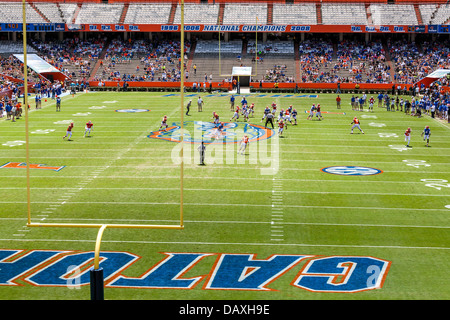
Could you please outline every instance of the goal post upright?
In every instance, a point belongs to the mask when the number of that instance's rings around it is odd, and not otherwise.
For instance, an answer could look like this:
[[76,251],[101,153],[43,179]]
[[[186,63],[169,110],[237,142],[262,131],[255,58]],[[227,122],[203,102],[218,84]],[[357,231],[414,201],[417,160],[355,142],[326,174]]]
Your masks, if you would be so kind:
[[156,229],[179,230],[184,229],[184,218],[183,209],[184,195],[183,191],[184,187],[184,162],[183,158],[184,140],[184,88],[185,84],[184,80],[185,74],[185,70],[184,65],[185,61],[184,57],[185,53],[184,38],[184,0],[180,0],[181,21],[180,32],[180,106],[181,128],[180,175],[180,212],[178,225],[157,225],[135,224],[93,224],[71,223],[37,223],[31,221],[31,191],[29,153],[29,123],[28,100],[27,54],[26,15],[26,0],[22,0],[23,28],[23,42],[24,64],[23,68],[24,78],[24,88],[26,151],[26,178],[27,200],[27,227],[42,227],[65,228],[95,228],[99,229],[95,243],[94,258],[94,265],[91,271],[91,300],[103,300],[103,271],[100,265],[100,248],[104,231],[107,229],[121,228],[119,229]]
[[26,151],[26,179],[27,201],[27,209],[28,225],[31,224],[31,195],[30,176],[29,153],[29,121],[28,116],[29,112],[28,107],[28,78],[27,57],[27,53],[26,16],[26,0],[22,0],[22,8],[23,20],[22,24],[23,34],[23,47],[24,61],[23,65],[24,81],[24,98],[25,120],[25,129]]
[[184,0],[180,0],[180,14],[181,21],[180,30],[180,54],[181,58],[180,63],[180,112],[181,122],[180,126],[181,132],[181,136],[180,141],[181,145],[180,156],[180,226],[183,226],[183,216],[184,178],[184,81],[185,77],[184,58],[185,54],[184,37]]
[[26,30],[26,0],[22,0],[23,20],[23,39],[24,61],[24,77],[25,115],[26,153],[27,185],[27,227],[46,227],[63,228],[67,227],[72,228],[101,228],[105,226],[109,229],[119,228],[122,229],[164,229],[177,230],[184,229],[184,195],[183,191],[184,187],[184,171],[183,148],[184,142],[183,138],[184,132],[184,88],[185,84],[184,79],[184,53],[184,0],[180,0],[181,17],[180,38],[180,106],[181,128],[180,174],[180,212],[178,225],[134,224],[109,224],[59,223],[40,223],[31,221],[31,192],[29,154],[29,147],[28,106],[27,58],[26,45],[27,41]]

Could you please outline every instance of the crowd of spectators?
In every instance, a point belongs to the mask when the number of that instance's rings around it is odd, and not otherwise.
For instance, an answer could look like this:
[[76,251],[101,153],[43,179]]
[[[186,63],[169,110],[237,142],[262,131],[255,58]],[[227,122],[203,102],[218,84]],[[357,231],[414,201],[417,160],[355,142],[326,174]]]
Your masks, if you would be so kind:
[[[101,64],[101,71],[95,75],[94,80],[113,81],[160,81],[167,82],[180,81],[181,77],[180,69],[181,53],[181,42],[172,40],[157,41],[141,40],[131,40],[125,41],[117,40],[113,40],[106,51],[106,55]],[[185,55],[189,52],[190,44],[187,40],[185,43]]]
[[423,42],[421,46],[417,46],[415,42],[410,42],[398,41],[388,42],[388,46],[390,49],[390,54],[391,60],[394,65],[394,81],[400,83],[412,83],[416,82],[430,73],[439,68],[448,69],[450,66],[450,50],[449,48],[450,42],[447,40],[443,42]]
[[369,106],[371,98],[373,101],[373,105],[384,108],[390,112],[394,112],[399,111],[411,116],[420,117],[424,115],[429,115],[430,117],[448,121],[448,112],[450,105],[450,91],[443,88],[450,81],[450,72],[446,77],[431,84],[430,87],[418,86],[413,86],[408,90],[406,86],[402,87],[401,85],[393,86],[391,91],[380,92],[370,97],[364,92],[356,95],[352,95],[350,103],[353,111],[362,111]]
[[[394,82],[404,84],[416,82],[437,68],[450,68],[450,41],[423,42],[420,46],[414,42],[387,40],[387,54],[381,41],[368,41],[345,40],[335,43],[329,40],[316,39],[301,41],[299,45],[300,80],[295,78],[296,72],[286,62],[276,64],[261,75],[261,81],[277,83],[288,82],[341,83],[389,83]],[[88,79],[102,81],[148,81],[175,82],[180,80],[180,40],[120,40],[116,39],[109,41],[105,38],[94,37],[82,40],[75,36],[61,41],[50,41],[30,40],[32,46],[39,51],[40,56],[69,77],[84,82]],[[1,73],[21,80],[23,77],[23,65],[14,56],[0,58]],[[91,75],[94,66],[103,51],[104,55],[100,58],[100,66],[96,74]],[[184,50],[186,63],[191,44],[186,40]],[[30,70],[29,77],[35,81],[39,81],[39,76]],[[187,70],[185,76],[189,76]]]
[[271,69],[266,70],[265,74],[263,77],[263,81],[267,82],[282,83],[287,83],[285,82],[291,83],[295,82],[295,78],[294,76],[290,76],[287,74],[288,68],[285,63],[281,65],[276,65]]
[[41,57],[56,68],[61,72],[72,78],[86,81],[89,77],[92,71],[93,66],[99,57],[106,43],[106,38],[98,38],[80,39],[77,37],[69,38],[59,41],[43,42],[39,40],[33,40],[32,44],[39,52]]
[[37,40],[32,41],[33,46],[39,51],[42,58],[59,70],[71,78],[81,81],[88,81],[94,66],[101,54],[107,43],[107,39],[94,37],[86,39],[80,39],[77,37],[57,41],[45,42]]
[[301,65],[302,82],[334,82],[334,77],[325,69],[330,68],[333,57],[333,44],[329,41],[324,41],[319,39],[317,40],[307,40],[300,43],[299,48],[300,63]]
[[322,50],[315,56],[304,63],[302,82],[308,82],[343,83],[348,82],[363,83],[386,83],[390,81],[389,67],[386,62],[386,58],[382,44],[379,42],[371,42],[367,43],[363,42],[343,40],[336,45],[335,51],[331,42],[319,44],[319,48],[326,48],[326,51]]

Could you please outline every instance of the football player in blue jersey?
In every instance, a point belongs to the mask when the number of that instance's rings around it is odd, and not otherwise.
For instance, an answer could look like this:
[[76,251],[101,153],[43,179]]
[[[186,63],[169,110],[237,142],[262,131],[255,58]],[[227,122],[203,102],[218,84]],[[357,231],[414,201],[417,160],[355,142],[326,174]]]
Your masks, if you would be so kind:
[[422,136],[423,136],[425,142],[426,139],[427,143],[426,146],[429,147],[429,143],[430,131],[430,127],[428,126],[426,126],[423,131],[421,135]]
[[266,106],[265,111],[264,109],[264,114],[261,120],[262,123],[263,121],[271,111],[270,110],[269,106]]

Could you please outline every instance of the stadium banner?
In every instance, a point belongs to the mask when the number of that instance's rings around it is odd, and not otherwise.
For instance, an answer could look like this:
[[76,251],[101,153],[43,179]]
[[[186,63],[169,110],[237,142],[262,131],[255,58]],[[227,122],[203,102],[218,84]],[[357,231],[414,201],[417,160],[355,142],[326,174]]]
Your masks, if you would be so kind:
[[427,28],[427,33],[450,33],[449,25],[428,25]]
[[[428,33],[428,28],[424,25],[417,26],[399,25],[257,25],[253,24],[231,25],[216,25],[190,24],[184,26],[184,32],[253,32],[300,33],[304,32],[315,33]],[[177,24],[85,24],[77,25],[71,24],[65,24],[65,31],[120,32],[180,32],[181,25]],[[447,28],[441,28],[448,32],[448,26],[442,26]]]
[[449,25],[439,25],[438,28],[438,33],[450,33],[450,32],[449,29],[450,31]]
[[[53,32],[66,31],[66,25],[63,23],[27,23],[27,31],[32,32]],[[22,23],[0,23],[0,32],[22,32],[23,28]]]
[[438,33],[438,27],[440,26],[436,25],[428,25],[428,33]]
[[[415,26],[407,25],[308,25],[257,25],[253,24],[235,25],[208,25],[197,24],[193,25],[185,25],[185,32],[256,32],[299,33],[305,32],[320,33],[450,33],[449,29],[449,25],[419,25]],[[181,25],[177,24],[76,24],[54,23],[27,23],[27,31],[34,32],[87,31],[112,32],[179,32]],[[0,32],[22,32],[22,23],[0,23]]]

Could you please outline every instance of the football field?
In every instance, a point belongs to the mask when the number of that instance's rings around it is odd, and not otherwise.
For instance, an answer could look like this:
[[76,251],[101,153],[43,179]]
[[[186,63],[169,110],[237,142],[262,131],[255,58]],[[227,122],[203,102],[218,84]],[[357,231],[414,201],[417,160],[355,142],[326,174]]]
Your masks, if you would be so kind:
[[[31,96],[29,117],[30,209],[32,222],[60,224],[180,225],[180,200],[183,204],[183,230],[123,228],[106,228],[101,247],[101,264],[105,271],[105,299],[224,300],[377,299],[450,299],[450,283],[447,270],[450,262],[450,125],[427,115],[419,118],[375,106],[373,112],[352,111],[349,94],[342,94],[342,109],[336,109],[335,94],[248,94],[235,96],[237,106],[244,95],[249,103],[255,103],[255,112],[246,123],[241,114],[238,121],[232,121],[228,93],[200,94],[204,102],[203,111],[197,112],[198,94],[185,93],[184,106],[192,99],[189,116],[184,114],[183,183],[180,166],[180,94],[163,92],[92,92],[63,96],[60,112],[55,111],[55,101],[48,98],[37,111]],[[25,116],[15,122],[0,118],[0,299],[90,299],[89,276],[98,228],[64,227],[27,227],[27,198]],[[273,103],[284,110],[291,104],[298,112],[298,125],[288,124],[282,135],[261,121],[264,108]],[[312,103],[321,104],[323,119],[306,120]],[[223,135],[218,137],[211,120],[214,110],[224,123]],[[198,147],[202,139],[206,144],[205,165],[200,165]],[[251,139],[243,155],[239,153],[239,142],[245,134]],[[426,125],[432,129],[428,148],[421,134]],[[412,130],[410,147],[405,147],[404,132],[409,126]],[[351,121],[357,116],[364,134],[355,128],[351,135]],[[71,141],[63,137],[71,121],[74,125]],[[84,137],[85,125],[90,120],[94,125],[90,136]],[[166,114],[168,129],[160,131],[161,120]],[[78,273],[71,272],[69,266],[76,266]]]

